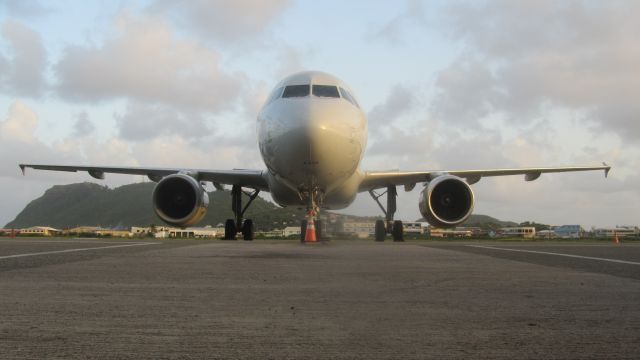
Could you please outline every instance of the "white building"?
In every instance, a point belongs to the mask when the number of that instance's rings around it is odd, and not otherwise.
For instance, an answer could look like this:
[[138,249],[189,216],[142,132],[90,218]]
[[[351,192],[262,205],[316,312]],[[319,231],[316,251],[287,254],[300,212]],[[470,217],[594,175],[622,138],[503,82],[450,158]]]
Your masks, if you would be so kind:
[[403,225],[403,229],[405,233],[424,234],[426,231],[428,224],[429,223],[417,222],[404,222]]
[[137,227],[133,226],[135,227],[131,227],[131,232],[133,235],[134,236],[144,236],[152,231],[150,227]]
[[513,237],[534,238],[536,234],[535,227],[507,227],[498,229],[498,235],[502,237]]
[[366,238],[370,236],[375,234],[375,222],[344,222],[343,225],[343,232],[349,234],[357,236],[361,238]]
[[155,233],[155,238],[207,238],[222,237],[224,234],[224,229],[220,228],[207,226],[208,227],[196,227],[183,229],[175,228],[164,227]]
[[473,231],[469,229],[461,228],[462,229],[454,228],[446,228],[448,229],[431,227],[429,229],[429,233],[430,237],[438,237],[442,238],[453,237],[472,237]]
[[609,228],[599,228],[594,230],[594,235],[597,237],[613,237],[615,233],[619,237],[636,236],[640,236],[640,228],[633,226],[619,226],[621,227]]
[[295,235],[299,235],[301,234],[301,230],[300,226],[294,226],[290,227],[285,227],[285,229],[283,229],[282,234],[285,237],[287,237]]

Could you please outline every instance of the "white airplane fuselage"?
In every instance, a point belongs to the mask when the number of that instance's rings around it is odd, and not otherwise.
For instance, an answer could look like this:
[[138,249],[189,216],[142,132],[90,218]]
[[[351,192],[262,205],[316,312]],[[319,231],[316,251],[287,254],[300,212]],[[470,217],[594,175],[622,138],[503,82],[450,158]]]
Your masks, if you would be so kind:
[[259,113],[257,121],[258,142],[262,158],[268,170],[267,179],[272,197],[279,205],[306,205],[310,192],[316,192],[318,204],[324,208],[336,209],[346,207],[355,199],[362,176],[359,166],[367,141],[367,119],[355,101],[349,101],[342,97],[315,96],[312,90],[306,96],[283,97],[284,88],[293,85],[310,85],[310,89],[317,85],[330,86],[340,90],[340,94],[350,91],[346,85],[338,79],[328,74],[319,72],[302,72],[288,77],[279,83]]

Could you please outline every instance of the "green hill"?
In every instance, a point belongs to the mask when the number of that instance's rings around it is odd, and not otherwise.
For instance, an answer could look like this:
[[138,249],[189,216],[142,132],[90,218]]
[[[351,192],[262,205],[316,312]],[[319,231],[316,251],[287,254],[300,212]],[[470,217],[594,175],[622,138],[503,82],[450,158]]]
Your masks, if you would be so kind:
[[[75,184],[54,186],[46,191],[44,195],[28,204],[17,216],[14,220],[5,225],[5,228],[22,228],[39,225],[64,229],[84,225],[118,228],[164,224],[154,213],[151,200],[154,183],[141,183],[126,185],[113,189],[93,183],[79,183]],[[304,212],[295,208],[281,208],[258,196],[252,204],[244,217],[254,219],[258,231],[278,227],[298,225],[300,220],[304,216]],[[210,203],[205,217],[197,226],[216,225],[233,216],[231,209],[231,195],[229,191],[215,191],[209,193]]]
[[[478,227],[489,230],[490,229],[495,229],[503,227],[511,227],[520,226],[516,223],[511,221],[502,221],[487,215],[477,214],[472,214],[465,222],[459,225],[463,227]],[[416,220],[422,222],[427,221],[423,218]]]
[[499,220],[487,215],[473,214],[460,226],[489,228],[492,229],[503,227],[512,227],[519,226],[519,224],[514,222],[509,221],[505,221]]
[[[61,229],[83,226],[99,226],[107,228],[127,228],[133,226],[147,226],[164,224],[154,213],[151,199],[155,183],[139,183],[126,185],[112,189],[98,184],[86,182],[74,184],[53,186],[40,197],[29,203],[17,216],[14,220],[5,225],[5,228],[24,228],[32,226],[49,226]],[[258,196],[244,216],[253,219],[257,230],[268,230],[290,226],[298,226],[305,215],[303,210],[295,207],[281,208]],[[197,226],[215,225],[224,223],[226,219],[233,217],[231,209],[231,195],[229,191],[214,191],[209,193],[210,203],[206,216]],[[461,226],[476,226],[488,229],[518,225],[513,222],[501,221],[486,215],[473,215]],[[358,221],[373,221],[382,217],[363,217],[330,213],[322,211],[320,216],[326,219],[329,215],[331,222]]]

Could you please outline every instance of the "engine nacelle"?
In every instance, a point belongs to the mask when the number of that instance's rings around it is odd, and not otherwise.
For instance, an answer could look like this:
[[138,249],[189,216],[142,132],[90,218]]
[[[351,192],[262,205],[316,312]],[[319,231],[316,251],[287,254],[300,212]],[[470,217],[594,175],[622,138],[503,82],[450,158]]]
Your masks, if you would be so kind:
[[205,216],[209,201],[208,195],[197,180],[190,176],[182,174],[173,174],[163,178],[156,186],[153,193],[153,204],[154,210],[158,217],[168,224],[179,227],[187,227],[196,224]]
[[420,195],[419,205],[419,209],[424,218],[433,226],[442,227],[453,227],[463,222],[471,215],[474,205],[474,195],[472,190],[468,183],[461,178],[451,175],[442,175],[431,181],[422,191]]

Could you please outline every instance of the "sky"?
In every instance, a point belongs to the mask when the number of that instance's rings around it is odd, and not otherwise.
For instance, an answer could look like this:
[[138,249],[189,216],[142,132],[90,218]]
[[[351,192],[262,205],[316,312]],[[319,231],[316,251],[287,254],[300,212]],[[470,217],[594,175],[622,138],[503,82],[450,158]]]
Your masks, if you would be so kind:
[[[156,166],[219,169],[240,168],[264,169],[256,143],[255,118],[271,88],[286,75],[303,70],[321,70],[335,75],[349,84],[369,119],[369,141],[361,167],[366,170],[442,170],[583,165],[598,165],[605,161],[613,167],[607,180],[601,172],[546,174],[534,182],[525,182],[521,176],[483,179],[473,186],[476,198],[475,212],[504,220],[591,226],[639,225],[640,221],[640,44],[639,1],[379,1],[209,0],[68,1],[0,0],[0,226],[13,219],[27,204],[53,185],[95,180],[83,173],[28,172],[24,177],[17,166],[20,162],[115,166]],[[410,192],[399,191],[398,217],[409,222],[419,218],[418,199],[421,186]],[[366,192],[343,212],[360,215],[379,215],[379,209]],[[145,180],[139,176],[110,175],[101,183],[112,187]]]

